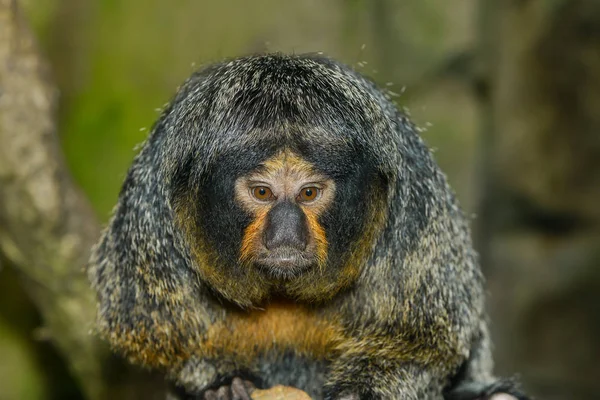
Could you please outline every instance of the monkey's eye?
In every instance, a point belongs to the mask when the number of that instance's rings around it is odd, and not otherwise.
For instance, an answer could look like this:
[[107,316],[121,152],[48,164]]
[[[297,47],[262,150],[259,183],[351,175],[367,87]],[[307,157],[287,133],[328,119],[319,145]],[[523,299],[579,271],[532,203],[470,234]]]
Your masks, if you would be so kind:
[[273,199],[274,197],[272,192],[271,189],[265,186],[257,186],[252,189],[252,195],[257,199],[261,201],[269,201]]
[[302,202],[310,202],[315,200],[318,196],[320,192],[320,189],[316,187],[306,187],[301,190],[299,195],[298,196],[298,200]]

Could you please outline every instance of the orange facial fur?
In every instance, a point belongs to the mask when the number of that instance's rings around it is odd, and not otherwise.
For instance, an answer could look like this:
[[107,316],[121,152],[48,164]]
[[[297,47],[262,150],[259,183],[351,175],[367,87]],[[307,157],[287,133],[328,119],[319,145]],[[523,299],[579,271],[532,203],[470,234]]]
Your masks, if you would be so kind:
[[221,271],[218,267],[218,253],[206,243],[202,233],[198,230],[198,226],[195,223],[196,217],[192,214],[188,214],[189,210],[195,209],[191,206],[194,198],[190,196],[183,199],[176,205],[175,210],[177,217],[177,221],[186,234],[190,244],[191,252],[197,266],[197,271],[202,279],[209,283],[213,288],[217,290],[225,297],[242,307],[252,307],[254,303],[258,303],[268,296],[269,284],[255,271],[249,270],[246,278],[247,282],[243,282],[235,279],[231,279],[230,275]]
[[267,212],[265,209],[258,212],[253,221],[244,231],[240,253],[240,260],[243,262],[247,262],[253,259],[256,252],[257,247],[260,246],[261,236],[265,223]]
[[327,258],[327,254],[328,244],[326,236],[325,231],[318,221],[318,217],[314,212],[310,210],[304,209],[305,214],[307,218],[308,225],[315,244],[316,250],[315,252],[317,257],[319,266],[323,266]]

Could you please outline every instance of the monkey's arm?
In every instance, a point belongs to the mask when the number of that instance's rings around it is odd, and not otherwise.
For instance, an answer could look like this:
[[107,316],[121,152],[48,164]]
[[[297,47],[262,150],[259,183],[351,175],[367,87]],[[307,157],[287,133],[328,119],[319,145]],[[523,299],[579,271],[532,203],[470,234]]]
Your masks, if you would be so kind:
[[[429,352],[424,348],[413,347],[409,351],[415,351],[416,359],[408,360],[409,354],[401,355],[402,349],[406,349],[406,343],[397,343],[398,347],[394,349],[389,345],[393,342],[392,338],[373,337],[362,342],[355,342],[352,349],[333,363],[326,386],[326,399],[343,399],[348,400],[371,399],[411,399],[478,400],[495,400],[497,395],[503,394],[510,395],[507,399],[529,400],[517,382],[510,379],[498,379],[488,376],[484,378],[476,373],[485,371],[468,371],[469,368],[477,368],[472,357],[465,361],[457,376],[449,383],[447,378],[448,374],[448,366],[455,363],[449,359],[443,360],[431,348]],[[440,389],[444,387],[448,388],[442,394]]]
[[519,400],[529,400],[528,396],[522,391],[518,382],[513,379],[502,379],[493,376],[490,340],[485,318],[481,317],[468,351],[459,344],[459,335],[451,334],[442,326],[420,326],[433,334],[428,337],[411,330],[408,326],[403,329],[400,320],[385,324],[382,320],[371,320],[361,327],[354,325],[348,332],[354,334],[337,347],[343,353],[332,363],[325,389],[326,399],[392,399],[496,400],[498,394],[511,395],[506,399]]
[[457,356],[445,357],[441,350],[412,342],[406,337],[370,332],[361,338],[353,339],[340,346],[344,353],[332,363],[325,387],[326,399],[403,399],[410,400],[425,399],[429,400],[442,399],[441,389],[445,384],[445,378],[451,365],[456,363]]

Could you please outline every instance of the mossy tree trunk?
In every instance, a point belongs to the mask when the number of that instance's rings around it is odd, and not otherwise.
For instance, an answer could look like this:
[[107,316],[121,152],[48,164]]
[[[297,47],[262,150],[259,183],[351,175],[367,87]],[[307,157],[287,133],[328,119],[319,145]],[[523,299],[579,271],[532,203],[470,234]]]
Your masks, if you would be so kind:
[[99,230],[98,225],[86,201],[73,184],[65,168],[56,136],[54,119],[57,91],[48,78],[49,72],[46,64],[39,56],[31,33],[20,15],[15,1],[0,0],[0,251],[26,275],[28,291],[42,314],[51,340],[67,355],[72,369],[78,377],[89,398],[100,398],[103,353],[90,331],[93,326],[95,311],[94,299],[84,272],[89,249],[93,243]]

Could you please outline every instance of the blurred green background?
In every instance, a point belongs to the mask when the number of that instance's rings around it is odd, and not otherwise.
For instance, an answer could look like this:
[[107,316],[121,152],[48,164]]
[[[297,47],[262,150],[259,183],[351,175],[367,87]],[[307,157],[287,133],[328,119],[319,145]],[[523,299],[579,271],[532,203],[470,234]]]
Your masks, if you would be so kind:
[[[143,142],[160,109],[192,71],[215,60],[254,52],[277,51],[298,53],[320,51],[351,65],[397,95],[396,100],[421,128],[467,213],[473,216],[474,235],[489,282],[490,300],[499,372],[510,375],[520,371],[527,388],[544,399],[598,399],[600,370],[600,283],[598,247],[600,188],[600,2],[579,0],[479,0],[300,0],[296,1],[266,0],[25,0],[20,3],[51,66],[60,91],[59,133],[70,170],[104,223],[109,216],[136,146]],[[17,273],[6,267],[0,274],[0,399],[81,398],[76,382],[68,372],[61,357],[44,338],[43,323],[19,283]]]

